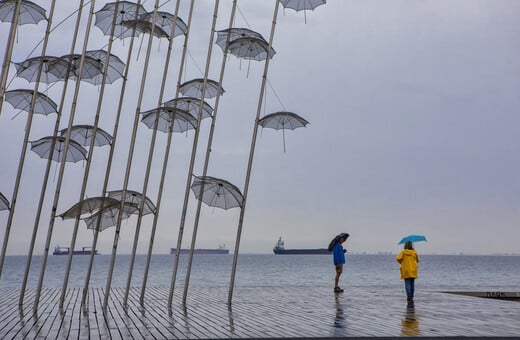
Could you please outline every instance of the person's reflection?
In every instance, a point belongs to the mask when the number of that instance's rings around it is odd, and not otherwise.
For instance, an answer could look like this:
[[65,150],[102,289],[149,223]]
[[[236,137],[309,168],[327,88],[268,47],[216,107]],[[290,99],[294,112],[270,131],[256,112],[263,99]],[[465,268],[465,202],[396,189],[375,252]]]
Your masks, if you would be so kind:
[[336,312],[334,322],[334,327],[337,328],[343,328],[347,325],[345,323],[346,317],[345,317],[343,305],[340,299],[340,294],[336,293],[335,294],[335,304]]
[[419,323],[418,319],[415,313],[415,309],[414,307],[409,305],[406,309],[405,316],[402,320],[401,323],[401,334],[404,336],[420,336],[420,332]]

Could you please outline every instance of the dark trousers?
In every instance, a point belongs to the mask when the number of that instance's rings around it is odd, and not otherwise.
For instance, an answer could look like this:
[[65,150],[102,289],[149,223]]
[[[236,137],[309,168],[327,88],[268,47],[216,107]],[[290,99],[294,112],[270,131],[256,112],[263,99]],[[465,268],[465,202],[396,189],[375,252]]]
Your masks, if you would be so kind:
[[405,287],[406,293],[408,297],[413,298],[414,294],[414,286],[415,278],[407,278],[403,281],[405,282]]

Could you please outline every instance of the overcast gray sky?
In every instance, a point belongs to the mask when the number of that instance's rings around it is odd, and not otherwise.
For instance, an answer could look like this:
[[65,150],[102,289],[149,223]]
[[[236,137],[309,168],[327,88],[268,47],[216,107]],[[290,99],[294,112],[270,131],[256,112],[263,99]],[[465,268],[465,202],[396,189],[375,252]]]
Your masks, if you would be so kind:
[[[367,0],[361,1],[329,0],[327,4],[305,14],[287,10],[279,11],[273,46],[277,52],[270,64],[264,114],[285,110],[297,113],[311,122],[306,128],[286,132],[286,153],[280,131],[260,130],[256,148],[240,251],[244,253],[269,253],[279,236],[285,240],[288,248],[325,247],[335,234],[346,231],[352,235],[346,246],[353,252],[399,251],[398,240],[409,233],[425,234],[429,241],[416,246],[422,253],[520,253],[520,160],[520,46],[517,39],[520,34],[520,2],[513,0]],[[220,104],[208,175],[225,179],[243,189],[263,64],[229,57],[223,84],[225,92]],[[165,253],[176,244],[193,137],[192,132],[174,136],[154,252]],[[46,162],[28,150],[8,254],[26,254]],[[145,56],[147,39],[138,38],[135,43],[122,122],[109,190],[122,188],[130,135]],[[1,153],[0,192],[11,199],[27,114],[20,113],[4,102],[0,122]],[[206,60],[213,9],[213,1],[196,1],[184,80],[201,77]],[[233,250],[239,215],[238,208],[225,211],[203,206],[196,247],[216,247],[223,242]],[[249,27],[268,39],[275,1],[243,0],[239,4],[235,27]],[[155,39],[142,107],[143,111],[155,108],[168,41]],[[58,209],[59,214],[78,201],[84,167],[81,163],[67,164]],[[151,131],[140,123],[129,188],[141,192]],[[22,61],[44,35],[45,22],[20,27],[12,60]],[[88,83],[81,86],[75,124],[92,124],[99,88]],[[122,80],[107,86],[99,127],[111,133]],[[88,197],[100,195],[109,147],[96,148],[87,193]],[[53,32],[47,55],[69,54],[73,23],[71,18]],[[160,133],[147,195],[155,202],[166,138]],[[42,253],[56,181],[51,179],[38,235],[36,254]],[[174,97],[182,39],[176,37],[165,101]],[[52,134],[55,116],[34,118],[30,141]],[[129,253],[134,236],[136,217],[123,222],[118,253]],[[57,220],[51,244],[69,244],[73,223]],[[210,123],[206,120],[202,125],[194,174],[201,174]],[[191,193],[183,245],[189,247],[196,201]],[[220,1],[217,30],[228,27],[231,0]],[[152,216],[144,216],[138,251],[144,253],[148,245]],[[101,233],[98,248],[102,253],[109,254],[115,232],[113,227]],[[88,49],[105,48],[108,39],[94,26]],[[217,80],[223,51],[214,44],[210,78]],[[60,3],[54,22],[59,22],[74,10],[77,2]],[[63,82],[47,88],[43,83],[39,89],[59,103]],[[77,247],[91,245],[92,234],[81,222]],[[129,38],[115,41],[113,53],[126,60]],[[6,46],[9,23],[0,23],[0,46]],[[34,88],[23,79],[15,79],[7,89]],[[71,104],[70,97],[65,104],[62,128],[67,125]],[[180,15],[186,22],[189,2],[182,1]],[[4,210],[0,215],[2,238],[8,214]],[[173,13],[175,3],[167,3],[160,9]],[[50,1],[34,1],[48,10]],[[153,1],[144,1],[147,10],[153,10]],[[68,93],[73,93],[74,82],[70,82]],[[98,0],[95,11],[106,3]],[[75,52],[82,51],[80,41]],[[58,168],[53,164],[52,177]],[[9,79],[15,75],[12,66]]]

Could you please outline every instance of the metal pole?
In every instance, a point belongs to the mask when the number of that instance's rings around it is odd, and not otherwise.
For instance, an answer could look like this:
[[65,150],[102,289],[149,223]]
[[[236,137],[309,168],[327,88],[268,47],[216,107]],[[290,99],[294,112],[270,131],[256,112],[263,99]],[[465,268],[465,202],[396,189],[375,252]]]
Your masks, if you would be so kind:
[[[120,93],[118,106],[112,136],[112,144],[111,142],[110,147],[102,192],[103,197],[107,190],[111,167],[113,158],[114,148],[117,138],[119,122],[121,114],[126,91],[126,87],[134,42],[135,34],[135,27],[133,27],[125,67],[125,72],[123,77],[123,81]],[[85,306],[90,281],[94,258],[94,252],[90,253],[89,266],[85,280],[85,284],[82,293],[82,299],[81,304]],[[97,242],[99,234],[99,229],[101,214],[96,223],[91,249],[95,250],[97,246]],[[141,0],[137,0],[137,5],[140,5]],[[136,17],[140,14],[137,10]],[[103,210],[103,203],[102,205],[100,210]]]
[[[48,158],[43,181],[37,210],[29,249],[29,253],[27,258],[23,281],[19,301],[19,306],[23,305],[24,296],[27,285],[28,278],[35,244],[41,216],[44,201],[51,168],[54,149],[54,145],[51,145],[51,149]],[[57,136],[66,95],[69,77],[69,73],[68,72],[64,82],[60,104],[53,132],[53,137]],[[79,6],[75,29],[72,42],[70,55],[74,52],[77,39],[84,0],[81,0]],[[70,67],[68,71],[70,73]]]
[[[135,145],[135,141],[137,133],[137,127],[139,122],[139,118],[146,80],[152,45],[155,25],[152,25],[151,31],[149,37],[146,56],[142,74],[141,84],[134,119],[132,135],[130,144],[124,181],[121,205],[119,212],[114,239],[111,260],[108,275],[103,304],[103,309],[106,309],[110,293],[111,284],[115,262],[115,259],[119,237],[124,206],[129,179],[133,156]],[[156,0],[154,5],[153,22],[155,22],[158,9],[159,0]],[[132,257],[131,261],[133,266],[134,257]],[[146,199],[143,195],[142,200]]]
[[[135,233],[130,266],[127,278],[127,282],[124,297],[123,304],[126,306],[129,294],[134,264],[133,260],[136,254],[139,235],[141,225],[143,216],[143,212],[145,200],[142,199],[139,205],[138,216]],[[175,29],[177,24],[177,20],[179,9],[180,1],[176,2],[174,19],[168,44],[167,54],[165,61],[163,73],[163,77],[160,90],[157,107],[159,108],[161,105],[164,93],[166,80],[170,61]],[[152,137],[150,143],[147,165],[145,172],[142,192],[143,198],[147,196],[148,182],[150,174],[157,133],[158,124],[160,115],[160,111],[158,109],[152,133]],[[143,302],[143,296],[141,296],[141,305]],[[144,275],[147,275],[147,267]],[[156,211],[154,211],[154,216],[156,215]],[[145,264],[148,267],[149,263]]]
[[[2,65],[2,70],[0,80],[0,115],[1,115],[4,98],[9,70],[9,64],[11,60],[15,40],[19,17],[22,0],[17,0],[17,2],[13,14],[9,35],[7,42],[7,48],[6,48]],[[1,269],[2,267],[0,263],[0,277],[1,275]],[[3,262],[3,256],[2,258],[2,264]]]
[[[65,159],[68,152],[70,139],[70,130],[72,126],[76,110],[78,96],[80,88],[86,50],[88,45],[88,41],[90,33],[90,29],[87,29],[85,35],[82,53],[80,61],[79,72],[77,76],[74,97],[72,102],[71,111],[68,124],[67,133],[65,139],[63,154],[64,156],[60,163],[60,168],[55,193],[51,213],[44,251],[43,260],[38,282],[33,309],[35,313],[37,312],[46,266],[54,225],[56,217],[56,212],[66,163]],[[94,12],[95,0],[92,0],[87,24],[87,28],[91,26],[92,19]]]
[[[50,29],[52,22],[52,17],[50,17],[48,21],[45,36],[44,46],[42,46],[42,54],[40,58],[40,64],[37,73],[36,82],[34,88],[25,128],[25,133],[17,171],[11,203],[3,242],[2,251],[0,257],[0,278],[2,273],[2,272],[12,224],[16,207],[17,198],[23,170],[29,137],[31,129],[34,112],[34,107],[43,68],[43,62],[46,52],[50,33]],[[54,1],[52,4],[50,15],[53,15],[54,7]],[[0,106],[3,99],[3,92],[0,101]]]
[[[85,166],[83,180],[79,200],[81,202],[84,198],[88,181],[91,163],[95,146],[95,141],[99,122],[99,118],[103,101],[107,76],[108,70],[109,68],[111,52],[114,38],[113,37],[116,23],[115,21],[117,14],[119,4],[119,0],[117,0],[116,3],[114,16],[112,21],[111,32],[107,49],[107,56],[103,70],[103,74],[99,93],[98,102],[93,127],[88,153],[87,161]],[[62,309],[63,307],[67,289],[73,256],[73,251],[75,247],[80,219],[80,214],[75,219],[71,241],[69,248],[69,252],[60,299],[59,308]],[[95,248],[92,248],[92,252],[95,253]],[[88,26],[87,30],[91,28]]]
[[275,29],[279,5],[279,0],[276,0],[270,36],[268,46],[267,58],[266,58],[259,97],[252,138],[249,158],[243,194],[243,203],[241,209],[238,226],[235,248],[233,256],[232,272],[228,297],[228,305],[231,305],[235,279],[237,262],[241,236],[242,229],[248,191],[251,172],[258,129],[258,123],[262,107],[262,104],[267,76],[271,55],[271,50]]
[[179,234],[177,243],[176,254],[172,276],[169,295],[169,305],[170,307],[173,300],[173,294],[178,266],[181,245],[188,205],[192,175],[194,166],[201,123],[205,93],[210,64],[215,30],[218,12],[219,0],[216,0],[215,3],[213,17],[213,21],[210,36],[204,76],[203,87],[201,92],[200,105],[197,120],[197,125],[195,132],[193,143],[189,170],[188,172],[186,184],[184,200],[179,230]]
[[[173,133],[173,126],[174,116],[172,120],[168,134],[165,152],[163,160],[163,164],[156,205],[156,210],[154,217],[147,256],[147,264],[145,270],[141,291],[140,302],[144,303],[144,297],[147,281],[149,268],[157,223],[159,215],[163,189],[165,180],[169,156]],[[194,5],[194,0],[191,0],[187,24],[187,29],[183,46],[176,89],[175,98],[178,98],[179,92],[187,50],[187,46]],[[174,111],[176,108],[176,101],[174,105]]]
[[[216,121],[221,94],[226,62],[227,60],[227,48],[224,51],[219,79],[219,91],[217,95],[213,112],[213,117],[210,129],[206,151],[206,155],[203,170],[202,177],[206,177],[211,151],[213,137]],[[185,282],[183,296],[183,303],[186,303],[192,264],[195,245],[202,202],[200,198],[197,203],[197,208],[195,216],[192,239]],[[228,27],[231,29],[233,25],[236,10],[237,0],[233,0],[233,3]],[[204,190],[204,182],[202,182],[199,197],[201,197]],[[230,39],[230,34],[227,35],[225,47],[227,46]]]

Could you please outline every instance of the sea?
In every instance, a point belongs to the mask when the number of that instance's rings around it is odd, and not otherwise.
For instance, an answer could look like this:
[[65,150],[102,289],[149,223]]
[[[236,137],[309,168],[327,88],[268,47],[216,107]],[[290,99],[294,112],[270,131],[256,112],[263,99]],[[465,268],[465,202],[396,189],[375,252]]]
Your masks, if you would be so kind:
[[[520,291],[520,256],[456,255],[421,255],[419,266],[419,276],[415,285],[424,289],[445,290],[514,291]],[[335,273],[331,255],[292,255],[244,254],[239,255],[235,280],[235,286],[319,286],[328,287],[332,285]],[[341,280],[342,286],[371,288],[386,287],[402,287],[402,282],[399,277],[399,265],[395,260],[395,255],[378,255],[356,254],[347,256],[347,260]],[[233,255],[200,255],[194,256],[189,283],[190,287],[202,286],[209,287],[229,286]],[[152,255],[147,286],[169,286],[172,278],[174,255]],[[21,288],[27,260],[27,256],[7,256],[0,282],[0,288]],[[49,255],[46,267],[43,286],[50,288],[62,288],[68,256]],[[111,255],[96,255],[89,287],[105,288]],[[84,286],[90,256],[74,256],[68,287],[80,288]],[[131,260],[131,255],[117,255],[111,287],[125,287]],[[146,255],[136,255],[131,284],[139,288],[142,284],[146,260]],[[30,267],[28,287],[36,287],[42,264],[42,257],[34,256]],[[176,286],[184,286],[188,256],[181,255],[177,272]]]

